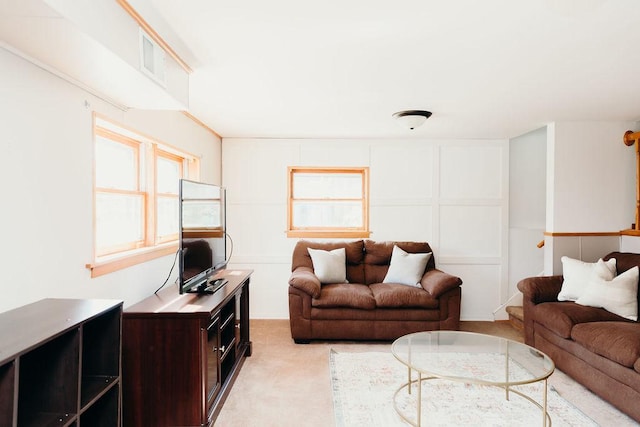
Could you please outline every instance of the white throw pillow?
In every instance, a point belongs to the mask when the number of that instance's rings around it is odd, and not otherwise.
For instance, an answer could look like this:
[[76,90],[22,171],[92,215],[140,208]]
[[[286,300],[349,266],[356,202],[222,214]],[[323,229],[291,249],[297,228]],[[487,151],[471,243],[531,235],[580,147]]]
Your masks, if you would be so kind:
[[563,266],[563,281],[561,290],[557,298],[560,301],[576,301],[582,294],[585,290],[592,275],[596,275],[604,280],[612,280],[616,275],[616,262],[615,257],[605,262],[601,258],[595,263],[589,263],[563,256],[561,259]]
[[395,283],[413,286],[420,286],[419,283],[424,273],[427,263],[433,253],[409,253],[394,245],[389,269],[382,283]]
[[635,266],[609,281],[593,276],[590,281],[588,286],[582,296],[575,301],[578,304],[586,306],[599,307],[603,308],[608,311],[637,322],[638,314],[637,296],[639,273],[639,268]]
[[341,248],[330,251],[307,248],[313,263],[314,273],[318,278],[322,284],[337,283],[346,283],[346,253],[345,248]]

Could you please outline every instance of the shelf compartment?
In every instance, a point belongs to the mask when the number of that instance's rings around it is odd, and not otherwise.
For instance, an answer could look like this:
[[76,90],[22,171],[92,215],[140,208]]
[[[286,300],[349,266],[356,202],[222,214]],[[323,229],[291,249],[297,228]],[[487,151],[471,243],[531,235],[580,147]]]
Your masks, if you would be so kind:
[[18,426],[65,426],[72,422],[77,410],[79,375],[79,334],[78,329],[74,329],[53,339],[21,357],[19,362],[20,366],[18,398]]
[[88,405],[91,405],[93,401],[109,390],[113,386],[114,382],[118,381],[119,377],[115,376],[92,376],[90,377],[83,377],[82,382],[82,394],[81,396],[82,408]]
[[14,398],[15,380],[15,360],[0,366],[0,426],[9,426],[13,425]]
[[228,343],[228,344],[224,346],[225,350],[220,357],[221,362],[227,358],[229,354],[231,354],[235,352],[235,338]]
[[221,345],[223,345],[227,347],[231,344],[231,342],[235,340],[235,329],[233,324],[229,324],[228,327],[221,329]]
[[82,330],[82,370],[81,393],[81,407],[85,406],[102,393],[106,391],[120,375],[120,354],[119,350],[121,309],[119,307],[105,313],[101,316],[91,320],[84,324]]
[[220,363],[221,375],[221,379],[223,383],[224,383],[231,373],[233,369],[233,367],[236,362],[235,350],[235,346],[229,349],[224,355],[224,359],[222,359]]
[[106,313],[99,317],[87,322],[83,327],[82,342],[82,366],[83,372],[82,374],[83,382],[85,378],[93,385],[95,378],[106,377],[117,377],[120,373],[120,354],[119,350],[121,309],[119,307]]
[[80,416],[80,426],[103,427],[111,427],[120,425],[118,417],[119,411],[119,398],[120,390],[119,383],[111,384],[115,384],[84,412]]
[[223,316],[224,320],[221,327],[222,330],[226,329],[235,319],[235,315],[232,311],[231,313],[222,313],[222,318]]
[[75,424],[76,418],[76,413],[62,413],[40,412],[29,414],[29,417],[18,422],[18,426],[56,427],[67,427]]

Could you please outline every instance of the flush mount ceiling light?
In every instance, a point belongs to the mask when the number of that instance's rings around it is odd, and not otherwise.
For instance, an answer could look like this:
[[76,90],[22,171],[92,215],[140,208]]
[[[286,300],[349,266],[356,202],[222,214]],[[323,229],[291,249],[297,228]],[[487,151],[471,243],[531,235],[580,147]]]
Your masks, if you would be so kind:
[[423,110],[407,110],[394,113],[393,116],[400,123],[405,127],[411,130],[422,125],[432,114],[431,112]]

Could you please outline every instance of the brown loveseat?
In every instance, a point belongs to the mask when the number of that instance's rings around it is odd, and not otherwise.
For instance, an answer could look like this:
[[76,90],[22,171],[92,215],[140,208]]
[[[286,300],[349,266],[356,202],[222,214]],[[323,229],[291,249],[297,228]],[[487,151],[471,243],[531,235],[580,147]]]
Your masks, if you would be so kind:
[[[558,301],[557,297],[562,287],[563,276],[529,277],[518,283],[518,288],[523,294],[525,341],[528,345],[534,346],[550,356],[558,368],[610,403],[640,423],[640,338],[640,324],[599,308],[580,305],[570,301]],[[602,259],[606,260],[616,258],[617,275],[636,266],[640,266],[640,254],[613,252]]]
[[[428,243],[410,242],[376,242],[369,240],[361,240],[345,242],[316,242],[301,240],[296,244],[292,258],[292,272],[289,282],[289,306],[291,333],[295,343],[303,343],[313,339],[392,340],[406,334],[419,331],[444,329],[455,330],[459,328],[461,292],[461,279],[436,269],[434,259],[430,257],[418,286],[410,286],[393,283],[382,283],[388,271],[394,244],[408,253],[428,253],[432,251]],[[348,283],[336,283],[322,284],[314,272],[314,267],[308,248],[329,251],[345,247],[346,257],[346,278]]]

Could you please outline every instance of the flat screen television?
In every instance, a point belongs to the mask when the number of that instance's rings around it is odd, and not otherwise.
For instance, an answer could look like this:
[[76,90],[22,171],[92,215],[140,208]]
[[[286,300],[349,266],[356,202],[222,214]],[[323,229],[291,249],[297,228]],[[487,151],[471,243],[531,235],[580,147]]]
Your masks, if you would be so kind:
[[179,188],[179,289],[180,293],[213,293],[225,284],[226,280],[213,277],[221,270],[226,268],[228,261],[226,243],[226,192],[224,187],[205,183],[182,179]]

